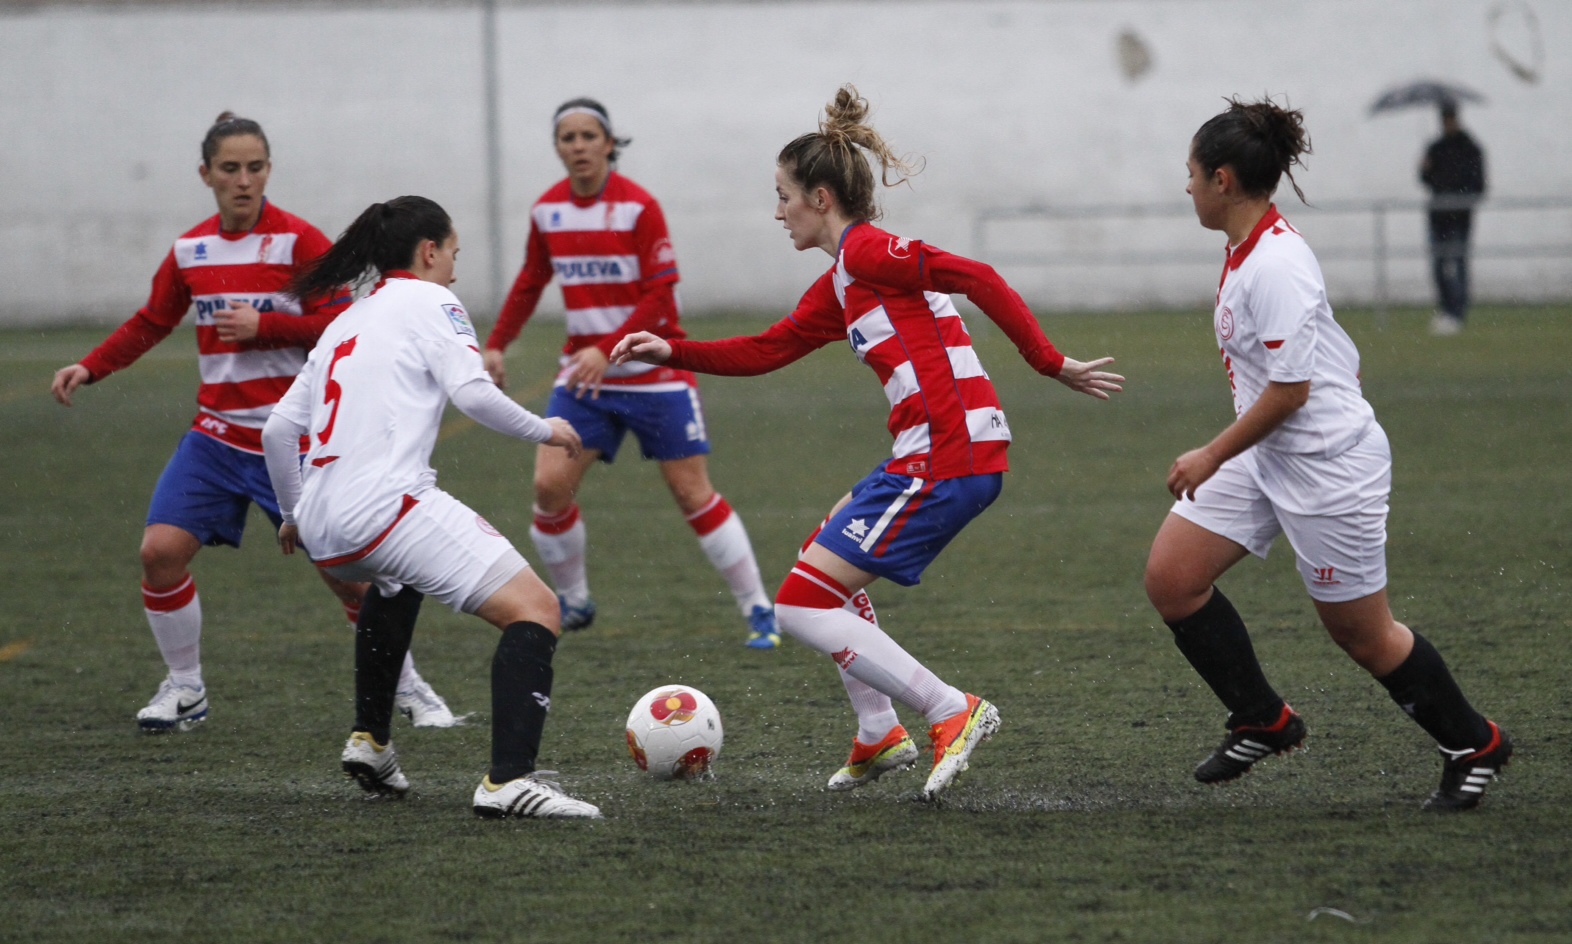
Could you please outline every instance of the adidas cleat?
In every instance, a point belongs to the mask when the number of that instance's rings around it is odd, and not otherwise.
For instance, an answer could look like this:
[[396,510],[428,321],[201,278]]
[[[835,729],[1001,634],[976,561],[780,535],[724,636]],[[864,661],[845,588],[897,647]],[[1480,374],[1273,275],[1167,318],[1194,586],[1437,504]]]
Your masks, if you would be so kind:
[[1270,726],[1242,725],[1231,728],[1218,748],[1195,769],[1194,776],[1200,783],[1215,784],[1235,780],[1249,771],[1256,762],[1268,756],[1291,752],[1301,746],[1306,733],[1306,727],[1301,717],[1285,703],[1278,717]]
[[580,604],[571,604],[563,597],[559,595],[560,621],[560,627],[562,631],[577,631],[587,629],[592,625],[596,616],[597,609],[593,601],[587,598]]
[[136,714],[136,721],[141,730],[148,733],[187,732],[207,718],[209,707],[204,686],[191,687],[177,684],[167,676],[161,683],[157,692],[147,705]]
[[746,647],[754,649],[774,649],[780,646],[781,640],[775,614],[773,608],[761,605],[753,607],[748,617],[750,633],[745,643]]
[[1000,722],[999,713],[992,704],[971,694],[966,694],[967,709],[931,726],[930,733],[934,754],[934,765],[922,791],[925,800],[935,800],[969,765],[969,756],[978,744],[989,739],[998,729]]
[[475,791],[472,808],[477,816],[496,819],[512,817],[531,818],[603,818],[599,809],[590,803],[568,796],[556,782],[541,778],[554,775],[555,771],[538,771],[499,785],[494,784],[488,774]]
[[378,745],[369,733],[357,730],[351,735],[341,755],[342,769],[366,791],[379,796],[400,798],[409,790],[409,783],[399,767],[391,741],[386,745]]
[[395,708],[413,723],[415,727],[447,728],[463,724],[464,718],[455,716],[443,698],[436,693],[430,684],[423,679],[418,679],[411,689],[398,691],[395,697]]
[[887,772],[910,769],[914,766],[918,756],[918,749],[904,727],[897,724],[881,741],[873,745],[867,745],[854,738],[852,751],[845,765],[831,777],[827,785],[829,790],[846,791],[872,783]]
[[1423,810],[1438,812],[1454,812],[1472,809],[1478,806],[1488,785],[1509,762],[1514,746],[1510,738],[1493,722],[1488,722],[1492,734],[1491,741],[1484,747],[1471,752],[1455,751],[1439,748],[1444,760],[1441,785],[1423,804]]

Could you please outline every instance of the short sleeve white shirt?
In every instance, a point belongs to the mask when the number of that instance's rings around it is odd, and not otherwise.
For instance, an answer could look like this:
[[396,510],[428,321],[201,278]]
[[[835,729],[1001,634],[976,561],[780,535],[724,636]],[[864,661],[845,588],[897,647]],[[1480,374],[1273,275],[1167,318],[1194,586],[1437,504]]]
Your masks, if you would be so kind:
[[374,541],[397,520],[408,496],[418,499],[437,482],[430,461],[445,407],[452,393],[471,381],[487,379],[473,326],[459,300],[443,285],[391,275],[370,294],[355,303],[328,327],[279,407],[289,419],[307,428],[310,444],[303,461],[303,491],[295,513],[304,543],[317,561],[352,553]]
[[1256,446],[1269,452],[1328,458],[1337,456],[1359,442],[1374,421],[1374,411],[1361,393],[1359,354],[1351,339],[1333,317],[1319,263],[1303,238],[1272,206],[1246,240],[1229,249],[1214,312],[1214,329],[1231,387],[1237,416],[1249,411],[1271,382],[1292,383],[1310,380],[1309,400]]

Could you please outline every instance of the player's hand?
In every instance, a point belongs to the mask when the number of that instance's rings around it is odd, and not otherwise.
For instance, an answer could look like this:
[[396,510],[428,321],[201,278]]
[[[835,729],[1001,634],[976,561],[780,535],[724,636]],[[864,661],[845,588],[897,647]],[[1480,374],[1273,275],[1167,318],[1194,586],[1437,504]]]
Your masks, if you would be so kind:
[[1167,488],[1176,499],[1187,498],[1194,501],[1196,489],[1216,473],[1222,463],[1218,461],[1207,446],[1184,453],[1175,460],[1167,476]]
[[1115,358],[1109,357],[1100,358],[1090,362],[1081,362],[1067,357],[1056,379],[1071,389],[1107,401],[1110,393],[1122,392],[1121,383],[1126,379],[1121,375],[1097,369],[1113,362]]
[[505,356],[503,351],[487,348],[482,354],[484,368],[495,384],[500,389],[505,389],[506,372],[505,367]]
[[298,545],[298,527],[293,524],[285,523],[280,526],[278,534],[278,542],[283,555],[293,555]]
[[669,342],[650,332],[639,331],[628,334],[619,341],[611,353],[611,362],[619,365],[632,360],[654,364],[663,364],[670,358],[672,351]]
[[587,390],[591,393],[591,399],[598,399],[603,378],[611,363],[606,354],[597,347],[591,346],[579,350],[568,356],[568,367],[564,382],[576,398],[581,398]]
[[216,310],[212,315],[219,339],[227,343],[243,343],[256,339],[260,320],[260,312],[247,302],[231,299],[227,301],[227,307]]
[[545,420],[552,428],[554,435],[543,444],[562,448],[567,452],[569,459],[576,459],[581,455],[583,448],[581,437],[568,420],[558,417],[549,417]]
[[58,402],[68,407],[73,405],[72,395],[77,388],[91,380],[91,373],[80,364],[73,364],[56,371],[51,386],[51,393]]

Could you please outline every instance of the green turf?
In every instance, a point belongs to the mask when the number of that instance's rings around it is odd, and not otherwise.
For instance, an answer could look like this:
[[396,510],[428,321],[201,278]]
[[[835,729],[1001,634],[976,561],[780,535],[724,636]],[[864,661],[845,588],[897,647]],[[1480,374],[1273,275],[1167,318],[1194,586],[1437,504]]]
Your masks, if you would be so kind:
[[[491,628],[431,604],[414,645],[427,678],[476,724],[447,732],[394,727],[414,793],[405,803],[367,803],[337,769],[351,716],[352,636],[304,560],[280,558],[259,515],[243,550],[205,550],[194,565],[205,608],[204,664],[213,702],[211,721],[189,736],[142,737],[130,721],[163,673],[139,607],[136,548],[150,488],[194,410],[195,360],[187,331],[62,410],[45,393],[51,371],[83,354],[104,332],[0,332],[0,516],[7,611],[0,638],[0,941],[203,941],[1565,941],[1572,937],[1572,699],[1567,692],[1572,514],[1572,309],[1479,310],[1461,338],[1430,339],[1422,312],[1344,316],[1364,355],[1364,381],[1397,455],[1389,559],[1394,607],[1441,648],[1470,696],[1519,739],[1517,759],[1478,813],[1445,819],[1417,811],[1439,773],[1433,747],[1317,627],[1286,547],[1225,577],[1274,681],[1310,722],[1309,748],[1222,790],[1196,786],[1189,770],[1220,737],[1221,710],[1177,654],[1140,590],[1146,548],[1169,503],[1161,482],[1172,457],[1216,432],[1232,412],[1204,314],[1052,317],[1048,334],[1077,357],[1114,353],[1131,381],[1115,403],[1095,403],[1029,373],[996,329],[978,335],[1017,436],[1004,495],[909,591],[877,584],[872,594],[887,628],[946,678],[999,704],[1004,726],[939,809],[917,802],[917,772],[847,796],[822,791],[855,730],[831,664],[795,645],[771,654],[744,650],[742,623],[650,467],[631,459],[595,471],[584,493],[600,622],[563,642],[542,762],[608,815],[597,823],[477,822],[466,806],[487,759]],[[882,396],[866,371],[838,346],[766,379],[704,381],[716,483],[744,517],[772,587],[819,516],[888,449]],[[620,725],[636,696],[671,679],[701,686],[723,709],[728,739],[713,784],[659,784],[642,777],[626,757]],[[528,555],[530,450],[454,419],[436,457],[443,484],[510,535]],[[509,364],[516,393],[545,374],[558,329],[541,324]],[[699,321],[699,336],[752,331],[756,322]]]

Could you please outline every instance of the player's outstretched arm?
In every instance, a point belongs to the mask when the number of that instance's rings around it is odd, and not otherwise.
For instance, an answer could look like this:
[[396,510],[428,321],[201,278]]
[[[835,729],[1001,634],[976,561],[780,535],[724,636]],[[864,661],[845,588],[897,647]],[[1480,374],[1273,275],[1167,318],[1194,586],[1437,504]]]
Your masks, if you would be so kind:
[[672,352],[671,345],[664,339],[649,332],[642,331],[629,334],[620,340],[611,352],[611,361],[615,364],[622,364],[632,360],[653,364],[664,364],[670,357]]
[[58,402],[68,407],[73,406],[72,395],[77,388],[91,380],[91,373],[79,363],[59,369],[55,374],[51,386],[51,393]]
[[1066,357],[1060,370],[1054,378],[1071,389],[1104,400],[1108,400],[1110,393],[1122,392],[1122,382],[1126,379],[1121,375],[1097,369],[1114,362],[1114,357],[1103,357],[1090,362],[1082,362]]
[[506,374],[505,361],[505,351],[493,348],[487,348],[482,352],[483,364],[484,368],[498,388],[505,389]]
[[562,448],[567,452],[569,458],[576,459],[582,454],[582,441],[580,436],[568,420],[558,417],[550,417],[545,420],[552,429],[552,437],[546,441],[544,445]]

